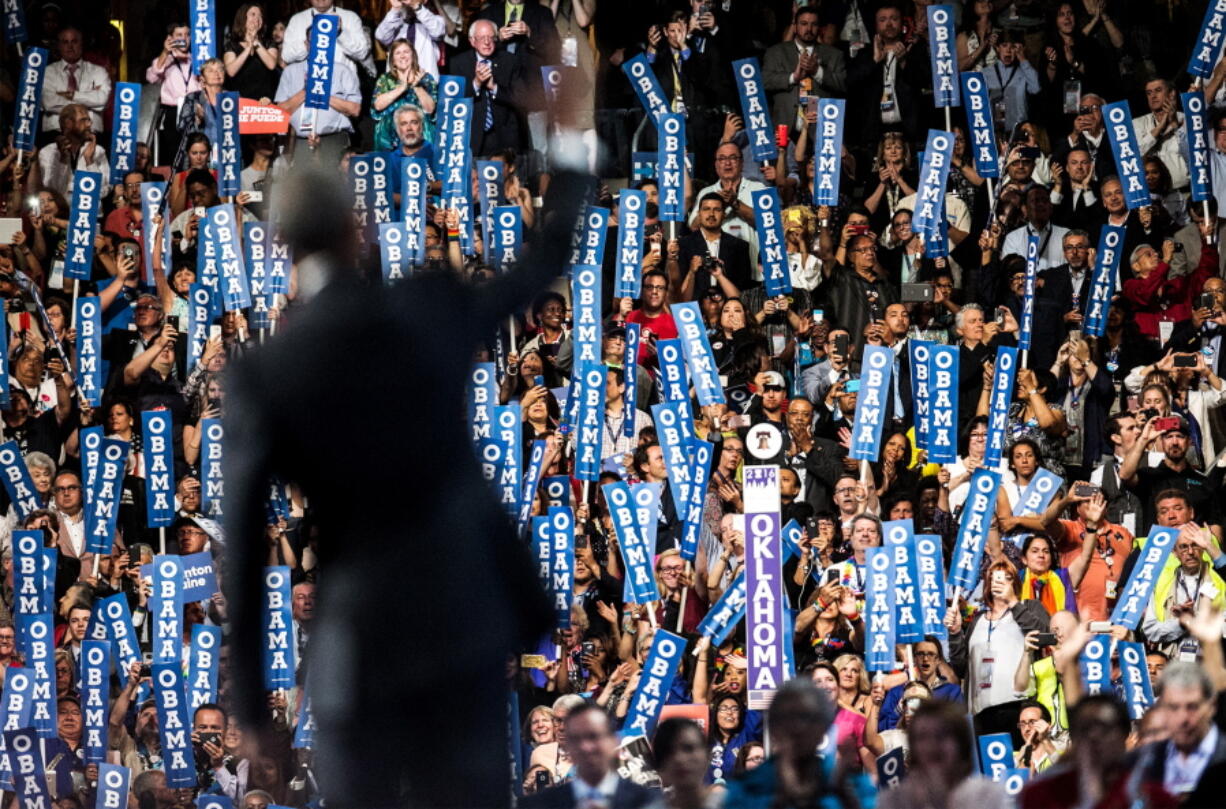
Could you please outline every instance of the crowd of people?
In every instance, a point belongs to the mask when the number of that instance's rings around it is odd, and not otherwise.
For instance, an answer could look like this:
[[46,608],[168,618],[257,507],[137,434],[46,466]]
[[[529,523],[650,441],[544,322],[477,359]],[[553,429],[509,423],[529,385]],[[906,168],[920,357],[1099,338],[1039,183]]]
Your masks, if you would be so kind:
[[[150,570],[161,555],[210,559],[217,592],[183,605],[177,628],[186,662],[208,626],[228,635],[224,502],[209,425],[227,421],[226,369],[291,330],[317,290],[291,265],[284,287],[247,308],[214,303],[198,315],[211,211],[231,208],[238,223],[278,222],[295,168],[323,171],[361,198],[354,168],[369,155],[385,155],[395,220],[406,162],[440,160],[449,86],[471,100],[469,211],[430,173],[415,276],[444,272],[481,287],[506,270],[478,205],[476,159],[498,163],[500,203],[517,208],[527,262],[540,246],[546,193],[568,147],[600,182],[588,205],[608,212],[599,265],[596,359],[583,361],[574,285],[559,277],[488,340],[473,362],[493,364],[496,405],[515,405],[521,454],[545,442],[522,528],[557,505],[571,509],[577,531],[557,629],[508,663],[509,758],[510,784],[490,805],[637,807],[1218,807],[1226,777],[1226,557],[1220,494],[1226,474],[1226,267],[1218,247],[1226,201],[1226,60],[1199,78],[1187,72],[1205,4],[1108,0],[952,1],[956,70],[981,74],[988,89],[999,173],[985,178],[964,109],[936,107],[927,0],[310,0],[216,5],[211,53],[199,54],[196,3],[156,4],[135,41],[89,2],[26,3],[27,39],[7,46],[0,101],[11,129],[24,50],[48,49],[32,151],[6,146],[0,159],[0,284],[8,333],[0,450],[12,443],[20,460],[2,470],[0,675],[38,665],[20,600],[15,532],[37,530],[57,561],[46,583],[52,618],[55,727],[44,734],[45,790],[58,809],[100,802],[99,763],[85,738],[82,643],[107,634],[99,606],[121,594],[144,665],[114,666],[107,695],[105,761],[129,768],[132,809],[179,809],[216,796],[244,809],[347,803],[318,783],[305,687],[312,662],[335,651],[310,645],[317,582],[327,592],[321,525],[299,480],[271,480],[264,563],[288,569],[294,683],[269,692],[267,728],[246,727],[231,704],[230,660],[190,716],[195,784],[171,778],[163,705],[147,663],[160,630]],[[946,589],[939,629],[895,649],[888,670],[868,670],[867,559],[897,520],[938,541],[947,580],[983,469],[999,474],[974,587]],[[715,639],[705,619],[731,600],[755,551],[746,541],[745,469],[778,466],[782,555],[788,679],[765,708],[750,694],[752,644],[741,618]],[[674,306],[697,303],[719,388],[714,405],[683,386],[689,434],[712,447],[696,525],[678,487],[677,457],[653,406],[675,399],[659,345],[682,336]],[[936,463],[917,434],[916,343],[956,351],[956,459]],[[658,603],[637,603],[605,485],[656,483],[659,507],[647,515]],[[656,126],[626,68],[641,62],[687,131],[680,222],[666,217]],[[680,634],[687,647],[645,739],[621,738],[660,631]],[[91,429],[128,446],[109,554],[89,551],[100,466],[89,460]],[[588,363],[604,367],[598,478],[580,482],[570,396]],[[242,135],[238,193],[221,194],[222,93],[286,118],[282,131]],[[852,458],[868,348],[892,351],[877,458]],[[937,245],[920,221],[923,151],[932,128],[955,138]],[[148,412],[171,415],[173,514],[169,527],[151,525]],[[66,278],[81,171],[102,175],[102,204],[87,281]],[[817,204],[817,107],[819,98],[846,99],[835,204]],[[112,117],[122,67],[145,82],[131,170],[112,172]],[[1113,155],[1103,106],[1128,100],[1148,197],[1137,204]],[[760,161],[732,62],[757,58],[776,160]],[[768,294],[757,192],[774,189],[780,201],[786,293]],[[637,298],[617,294],[625,191],[644,192]],[[306,107],[315,17],[337,17],[327,110]],[[100,396],[88,396],[79,302],[94,298],[101,309]],[[1101,329],[1091,313],[1102,233],[1120,227],[1119,260]],[[387,284],[386,255],[363,221],[352,274],[369,287]],[[993,419],[998,356],[1029,339],[1005,412]],[[1204,155],[1191,153],[1180,93],[1203,93],[1209,132]],[[1137,621],[1120,622],[1118,606],[1136,571],[1149,583]],[[1197,164],[1211,167],[1208,201],[1192,200]],[[987,736],[1008,746],[1007,761],[988,761]],[[1029,495],[1054,475],[1056,485],[1037,510]],[[165,204],[149,210],[143,190],[160,182]],[[395,404],[343,399],[357,415]],[[1156,538],[1174,536],[1170,553],[1151,565]],[[1123,657],[1142,650],[1145,688]],[[683,553],[687,527],[698,535],[693,558]],[[549,76],[565,82],[565,115]],[[429,424],[400,424],[428,439]],[[373,512],[398,505],[377,495]]]

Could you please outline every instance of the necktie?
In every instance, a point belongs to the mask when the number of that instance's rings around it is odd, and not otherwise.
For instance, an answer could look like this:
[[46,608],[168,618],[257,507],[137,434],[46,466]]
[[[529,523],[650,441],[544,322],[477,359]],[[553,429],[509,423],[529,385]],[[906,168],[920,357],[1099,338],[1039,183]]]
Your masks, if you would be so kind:
[[[486,91],[486,103],[483,127],[483,131],[487,132],[491,130],[493,126],[492,100],[488,88]],[[478,63],[491,67],[492,72],[492,63],[487,59],[480,59]]]
[[66,66],[68,72],[67,81],[67,91],[75,94],[78,89],[78,82],[76,72],[78,65],[71,64]]
[[1079,210],[1082,206],[1082,192],[1083,191],[1079,190],[1075,193],[1073,209],[1075,211]]

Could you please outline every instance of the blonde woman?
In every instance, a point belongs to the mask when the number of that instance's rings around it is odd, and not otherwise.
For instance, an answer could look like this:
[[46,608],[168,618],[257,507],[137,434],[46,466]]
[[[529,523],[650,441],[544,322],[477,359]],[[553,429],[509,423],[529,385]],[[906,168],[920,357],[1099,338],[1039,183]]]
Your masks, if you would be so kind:
[[834,660],[834,666],[838,674],[838,704],[862,715],[867,715],[869,704],[870,683],[861,657],[855,654],[842,654]]

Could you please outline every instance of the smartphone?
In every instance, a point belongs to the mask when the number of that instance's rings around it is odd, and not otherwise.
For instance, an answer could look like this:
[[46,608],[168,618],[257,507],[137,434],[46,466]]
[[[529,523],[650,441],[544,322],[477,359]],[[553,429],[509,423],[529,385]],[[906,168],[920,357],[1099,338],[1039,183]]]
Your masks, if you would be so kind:
[[929,284],[922,284],[905,283],[901,285],[901,300],[904,302],[929,302],[933,300],[933,287]]
[[209,326],[209,335],[208,339],[215,339],[221,337],[221,326],[218,324],[214,324]]
[[551,782],[549,773],[544,768],[536,771],[534,778],[535,790],[540,791],[549,787]]
[[590,641],[586,641],[581,644],[581,655],[584,656],[594,655],[596,651],[595,643]]
[[524,654],[520,656],[520,664],[522,668],[537,669],[542,669],[547,665],[547,661],[544,655],[534,654]]
[[1181,425],[1181,419],[1177,416],[1170,416],[1161,418],[1154,420],[1155,429],[1161,432],[1165,432],[1171,430],[1179,429]]
[[1106,634],[1110,633],[1112,629],[1112,625],[1110,621],[1098,621],[1089,623],[1089,632],[1097,634]]
[[122,256],[130,259],[134,259],[136,255],[136,245],[129,243],[120,244],[120,252]]
[[193,208],[193,214],[199,219],[205,217],[206,213],[206,208],[202,206],[197,206]]
[[850,225],[850,231],[851,235],[856,236],[868,233],[869,227],[866,223],[861,225]]
[[824,318],[824,314],[823,310],[818,309],[814,309],[812,312],[812,317],[814,324],[823,322]]
[[169,324],[174,327],[176,331],[180,331],[180,320],[179,316],[175,315],[169,315],[166,319]]
[[248,201],[251,202],[262,203],[264,200],[264,195],[262,191],[253,191],[255,190],[246,192],[248,196]]
[[1031,160],[1032,161],[1037,160],[1041,153],[1039,147],[1026,146],[1019,148],[1019,156],[1023,159]]
[[1068,337],[1069,342],[1079,341],[1082,339],[1083,335],[1082,331],[1074,329],[1075,330],[1070,330]]
[[997,307],[995,317],[995,321],[998,326],[1003,327],[1006,321],[1006,314],[1008,311],[1006,307]]
[[840,571],[836,566],[832,566],[825,571],[823,584],[835,584],[839,582]]
[[1102,491],[1100,487],[1089,483],[1080,482],[1075,484],[1073,491],[1074,496],[1087,498],[1092,497]]
[[858,393],[860,389],[860,379],[851,379],[844,383],[843,391],[846,393]]
[[1192,354],[1175,354],[1173,357],[1173,367],[1180,368],[1192,368],[1196,367],[1197,363],[1196,355]]
[[32,216],[41,216],[42,212],[41,199],[38,195],[33,195],[28,198],[27,204],[30,210]]
[[1214,310],[1216,307],[1216,296],[1212,293],[1202,293],[1197,296],[1195,308],[1200,309],[1207,309]]
[[848,357],[849,351],[849,335],[845,333],[840,333],[835,336],[835,353],[845,359]]
[[1057,645],[1057,639],[1054,633],[1048,632],[1038,632],[1035,639],[1037,644],[1041,647],[1049,647]]

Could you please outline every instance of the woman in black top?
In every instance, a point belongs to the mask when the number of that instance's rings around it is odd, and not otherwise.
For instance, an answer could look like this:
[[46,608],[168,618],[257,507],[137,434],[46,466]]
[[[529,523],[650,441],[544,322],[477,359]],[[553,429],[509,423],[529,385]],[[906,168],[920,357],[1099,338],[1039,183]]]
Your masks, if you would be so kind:
[[239,91],[240,96],[269,103],[275,95],[280,73],[278,65],[278,49],[272,40],[266,25],[263,9],[259,4],[244,4],[238,8],[228,34],[224,56],[226,91]]

